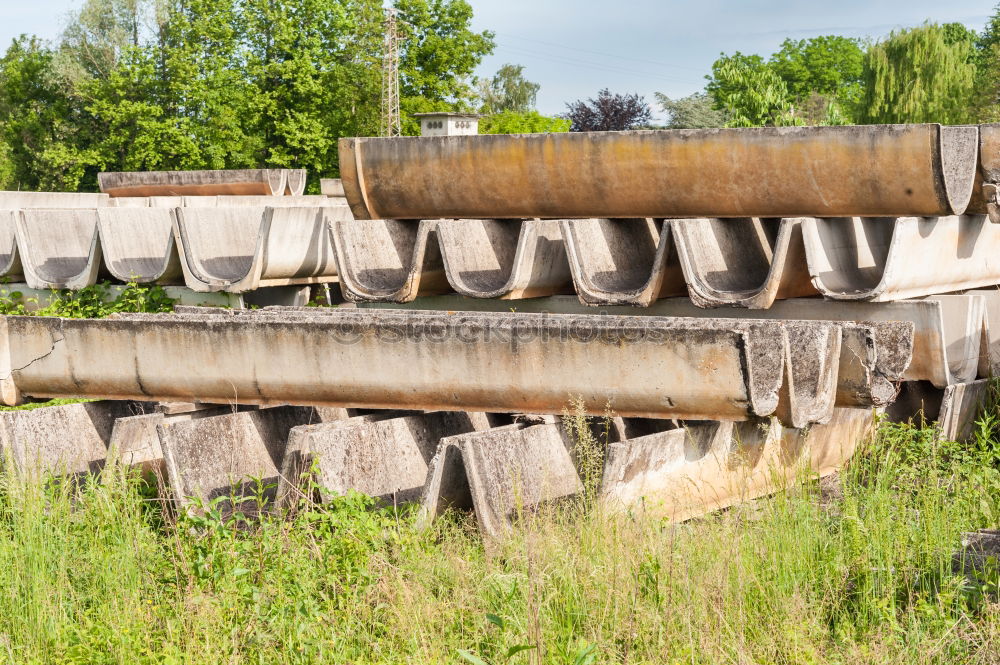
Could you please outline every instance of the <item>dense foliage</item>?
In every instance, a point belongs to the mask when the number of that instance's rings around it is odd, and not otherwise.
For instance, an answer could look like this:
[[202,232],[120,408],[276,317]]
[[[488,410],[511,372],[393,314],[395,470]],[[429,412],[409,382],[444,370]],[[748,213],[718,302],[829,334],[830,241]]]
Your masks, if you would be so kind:
[[[96,189],[96,174],[103,170],[304,167],[315,177],[337,173],[337,140],[344,135],[372,135],[377,129],[380,106],[383,12],[380,0],[87,0],[53,46],[26,36],[15,41],[0,61],[0,153],[8,156],[0,170],[0,189]],[[483,56],[493,51],[492,34],[471,30],[472,9],[465,0],[397,0],[402,38],[400,69],[402,108],[407,132],[417,133],[411,113],[430,110],[471,110],[475,97],[470,78]]]
[[586,100],[580,100],[567,104],[566,116],[572,123],[570,130],[575,132],[590,131],[619,131],[633,129],[648,124],[651,118],[651,110],[643,98],[637,94],[613,94],[606,88],[599,91],[597,97]]

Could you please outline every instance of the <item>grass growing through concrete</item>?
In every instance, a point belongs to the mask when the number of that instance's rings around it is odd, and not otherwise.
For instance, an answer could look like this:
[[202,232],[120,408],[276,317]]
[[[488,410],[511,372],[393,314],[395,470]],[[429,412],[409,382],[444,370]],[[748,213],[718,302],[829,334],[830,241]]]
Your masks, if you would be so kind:
[[267,519],[255,524],[226,524],[215,514],[175,519],[163,511],[153,489],[134,475],[110,471],[74,492],[69,483],[27,484],[5,474],[0,481],[0,661],[19,663],[470,663],[980,663],[1000,663],[1000,617],[996,569],[974,583],[951,572],[962,531],[1000,525],[1000,449],[993,415],[981,421],[979,438],[969,447],[936,440],[929,429],[884,424],[830,493],[813,481],[784,494],[678,526],[635,515],[615,517],[565,506],[524,520],[509,541],[483,545],[471,520],[453,514],[426,532],[415,530],[413,513],[371,509],[370,501],[358,495],[340,498],[327,508],[307,507],[289,520]]
[[22,292],[5,288],[0,291],[0,315],[18,315],[51,316],[67,318],[103,318],[116,313],[159,313],[172,311],[174,302],[162,287],[131,283],[124,285],[120,291],[113,290],[109,282],[102,282],[76,290],[52,290],[42,303],[37,297],[27,296]]

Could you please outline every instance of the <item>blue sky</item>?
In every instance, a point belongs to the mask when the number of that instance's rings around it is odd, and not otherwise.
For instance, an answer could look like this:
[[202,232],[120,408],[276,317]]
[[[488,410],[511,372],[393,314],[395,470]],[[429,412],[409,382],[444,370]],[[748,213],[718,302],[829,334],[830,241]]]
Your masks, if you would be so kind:
[[[719,52],[772,53],[786,37],[797,39],[826,34],[879,38],[896,28],[914,26],[926,20],[941,22],[958,21],[980,31],[995,3],[971,0],[846,0],[815,2],[788,0],[559,0],[469,0],[475,11],[475,28],[495,30],[498,44],[495,54],[484,61],[479,74],[488,75],[507,62],[525,65],[526,77],[541,84],[538,108],[545,113],[563,112],[567,101],[594,96],[603,86],[618,92],[639,92],[652,102],[655,90],[677,98],[702,89],[705,75]],[[28,32],[52,39],[57,36],[70,9],[79,7],[82,0],[0,0],[0,44],[6,45],[17,33]]]

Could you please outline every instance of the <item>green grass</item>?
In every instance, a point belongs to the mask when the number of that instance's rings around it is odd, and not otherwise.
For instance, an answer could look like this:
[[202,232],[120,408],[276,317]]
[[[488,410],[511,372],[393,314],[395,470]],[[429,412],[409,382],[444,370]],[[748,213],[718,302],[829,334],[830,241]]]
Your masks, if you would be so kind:
[[114,293],[109,282],[103,282],[75,290],[52,290],[45,303],[39,302],[37,298],[27,297],[20,291],[4,289],[0,300],[0,315],[18,315],[51,316],[67,318],[103,318],[116,313],[151,313],[172,312],[174,302],[162,287],[129,283],[118,293]]
[[211,510],[204,517],[174,517],[163,509],[154,487],[133,474],[110,470],[75,490],[70,483],[28,484],[0,474],[0,662],[36,663],[754,663],[1000,663],[1000,613],[996,574],[973,583],[951,571],[961,532],[1000,524],[1000,452],[993,420],[985,418],[975,442],[967,446],[937,441],[930,430],[885,423],[842,475],[833,496],[814,480],[783,494],[678,526],[636,516],[613,516],[566,506],[525,519],[506,542],[483,544],[470,518],[452,514],[421,533],[411,511],[376,510],[359,494],[336,499],[330,507],[307,506],[288,519],[269,517],[257,523],[227,523]]

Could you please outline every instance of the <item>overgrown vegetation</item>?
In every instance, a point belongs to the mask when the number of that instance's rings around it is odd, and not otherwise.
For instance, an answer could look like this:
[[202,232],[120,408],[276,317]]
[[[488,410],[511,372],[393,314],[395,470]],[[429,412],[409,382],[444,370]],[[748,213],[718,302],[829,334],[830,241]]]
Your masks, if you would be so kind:
[[8,287],[0,287],[0,315],[22,315],[51,316],[67,318],[103,318],[116,313],[160,313],[171,312],[175,301],[169,297],[163,287],[129,283],[123,286],[114,286],[106,281],[76,290],[54,290],[41,296],[29,295]]
[[360,494],[339,498],[327,505],[303,504],[291,518],[267,517],[253,524],[226,522],[218,511],[175,518],[156,497],[155,487],[130,473],[109,469],[74,492],[70,483],[27,484],[6,473],[0,480],[0,652],[17,663],[417,663],[907,663],[994,663],[1000,660],[1000,608],[996,575],[973,582],[953,572],[952,556],[960,547],[960,533],[1000,522],[1000,450],[994,409],[980,423],[979,436],[970,447],[937,440],[930,429],[885,423],[840,478],[837,493],[812,480],[786,493],[676,526],[638,514],[615,517],[569,505],[523,518],[508,541],[483,544],[470,518],[452,513],[421,533],[410,510],[378,509]]

